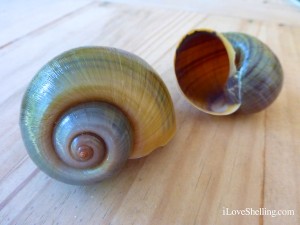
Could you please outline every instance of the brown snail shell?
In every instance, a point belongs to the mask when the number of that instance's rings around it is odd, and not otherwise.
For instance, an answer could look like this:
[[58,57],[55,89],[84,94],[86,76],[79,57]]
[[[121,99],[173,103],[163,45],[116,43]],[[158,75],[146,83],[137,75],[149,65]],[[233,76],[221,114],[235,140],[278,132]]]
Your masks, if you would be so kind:
[[86,47],[75,49],[65,52],[48,62],[36,75],[31,82],[23,98],[20,121],[22,136],[29,155],[39,168],[51,176],[61,181],[72,184],[85,184],[98,182],[119,172],[124,165],[128,158],[136,158],[148,155],[155,149],[166,144],[173,136],[175,132],[175,117],[173,105],[167,88],[155,71],[142,59],[132,54],[122,50],[104,47]]
[[192,31],[183,38],[176,51],[175,60],[175,71],[177,80],[180,88],[186,98],[197,108],[207,113],[215,115],[226,115],[231,114],[237,111],[243,113],[256,113],[268,107],[276,98],[279,94],[283,83],[283,75],[282,68],[278,59],[269,47],[256,38],[246,34],[230,32],[228,33],[218,33],[214,31],[205,29]]

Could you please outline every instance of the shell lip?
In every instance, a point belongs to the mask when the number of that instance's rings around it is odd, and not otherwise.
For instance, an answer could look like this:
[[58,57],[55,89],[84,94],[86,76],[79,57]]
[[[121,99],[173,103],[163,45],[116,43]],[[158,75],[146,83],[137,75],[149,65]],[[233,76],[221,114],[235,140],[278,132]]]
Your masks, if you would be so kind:
[[[235,63],[236,53],[233,47],[224,35],[213,30],[208,28],[201,28],[199,29],[194,29],[189,32],[184,36],[181,39],[178,43],[177,46],[173,61],[174,63],[174,70],[176,78],[177,84],[179,91],[185,98],[189,103],[199,110],[210,115],[223,116],[232,114],[239,110],[241,106],[241,84],[239,76]],[[229,63],[229,67],[227,83],[234,81],[236,83],[235,88],[239,89],[234,93],[235,97],[234,98],[238,100],[233,103],[226,106],[226,110],[213,110],[205,108],[195,102],[191,99],[187,95],[180,85],[177,74],[176,67],[176,61],[179,47],[182,45],[185,39],[198,33],[202,32],[214,35],[221,41],[227,53]]]
[[176,133],[177,127],[176,122],[174,122],[173,125],[173,127],[171,131],[169,131],[169,135],[168,138],[164,139],[164,142],[161,143],[157,146],[151,150],[151,152],[139,154],[131,154],[129,157],[129,159],[137,159],[142,158],[149,155],[151,153],[157,150],[162,147],[165,147],[174,137]]

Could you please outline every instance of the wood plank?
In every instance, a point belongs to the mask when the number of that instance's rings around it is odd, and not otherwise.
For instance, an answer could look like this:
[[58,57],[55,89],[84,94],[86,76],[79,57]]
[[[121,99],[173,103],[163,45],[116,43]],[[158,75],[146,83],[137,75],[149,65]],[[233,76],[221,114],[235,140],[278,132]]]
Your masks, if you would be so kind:
[[228,0],[225,1],[221,0],[215,0],[211,1],[203,0],[190,0],[186,1],[176,0],[150,0],[146,1],[140,0],[109,0],[112,2],[119,2],[134,5],[146,6],[150,6],[154,8],[162,7],[167,8],[200,12],[201,13],[218,15],[229,16],[246,19],[250,19],[259,20],[282,23],[284,24],[291,25],[300,26],[300,4],[298,0]]
[[11,1],[0,2],[0,27],[2,28],[0,38],[0,48],[10,44],[26,35],[35,30],[66,15],[78,10],[83,7],[92,2],[92,0],[84,0],[72,1],[70,0],[58,1],[42,0],[44,1],[29,0],[25,1],[15,0],[9,0]]
[[[209,224],[246,224],[294,225],[300,222],[300,215],[275,217],[265,216],[222,216],[223,207],[234,209],[254,208],[281,209],[300,209],[300,202],[298,190],[300,183],[299,163],[300,159],[300,130],[298,112],[300,108],[299,80],[297,63],[300,59],[300,49],[296,42],[300,37],[300,28],[294,26],[280,25],[276,22],[252,21],[230,17],[201,14],[179,10],[151,9],[114,4],[99,5],[94,3],[22,38],[0,50],[2,71],[0,75],[2,84],[0,91],[0,138],[4,151],[0,156],[1,169],[0,174],[0,224]],[[100,184],[80,187],[63,184],[50,178],[38,170],[28,157],[21,139],[18,124],[18,117],[22,96],[26,86],[37,70],[50,59],[65,50],[83,45],[103,45],[121,48],[138,54],[152,65],[161,75],[169,89],[175,106],[178,128],[177,134],[167,146],[156,151],[147,157],[137,160],[130,160],[119,175]],[[177,43],[188,30],[197,27],[208,27],[221,31],[242,31],[258,37],[269,45],[281,60],[285,73],[285,83],[282,93],[273,105],[262,113],[247,116],[237,115],[226,117],[215,117],[206,115],[191,107],[179,92],[175,80],[173,68],[173,57]]]

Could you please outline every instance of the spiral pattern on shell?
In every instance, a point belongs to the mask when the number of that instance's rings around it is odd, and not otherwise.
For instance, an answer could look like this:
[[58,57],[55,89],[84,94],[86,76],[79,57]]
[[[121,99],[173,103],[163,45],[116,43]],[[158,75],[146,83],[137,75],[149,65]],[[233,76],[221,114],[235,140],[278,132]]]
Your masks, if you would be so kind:
[[247,34],[231,32],[227,33],[217,33],[211,30],[202,29],[193,31],[186,35],[180,43],[176,51],[175,60],[175,70],[176,76],[180,89],[188,100],[197,108],[207,113],[215,115],[226,115],[231,114],[237,111],[241,113],[256,113],[266,108],[276,99],[280,92],[283,81],[283,72],[279,60],[269,47],[256,38]]
[[142,157],[150,153],[155,149],[166,144],[173,137],[176,128],[173,104],[167,88],[154,70],[142,59],[132,54],[122,50],[105,47],[82,47],[65,52],[48,62],[36,75],[31,82],[23,98],[20,120],[20,125],[23,139],[28,152],[33,161],[47,174],[61,181],[72,184],[86,184],[98,182],[119,172],[128,158],[135,158]]

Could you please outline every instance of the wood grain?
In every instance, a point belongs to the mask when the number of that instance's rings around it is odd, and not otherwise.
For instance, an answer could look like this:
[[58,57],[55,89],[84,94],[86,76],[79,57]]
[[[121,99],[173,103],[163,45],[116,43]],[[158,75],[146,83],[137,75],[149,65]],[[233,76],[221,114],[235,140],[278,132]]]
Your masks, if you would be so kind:
[[[163,9],[96,2],[89,3],[65,11],[58,17],[53,17],[51,12],[36,26],[21,29],[20,33],[11,31],[13,35],[6,36],[2,43],[11,43],[0,48],[1,63],[0,114],[0,137],[2,149],[0,157],[0,224],[159,224],[244,225],[295,225],[300,223],[300,199],[299,195],[300,177],[300,79],[298,75],[300,56],[300,25],[283,25],[276,20],[252,20],[228,16],[171,9]],[[146,158],[129,161],[123,171],[118,176],[97,185],[80,187],[63,184],[48,177],[37,169],[28,156],[22,142],[18,125],[20,105],[26,86],[40,67],[56,55],[68,49],[88,45],[101,45],[121,48],[139,55],[152,65],[159,73],[169,89],[174,102],[177,119],[178,130],[174,138],[166,147],[159,149]],[[272,106],[263,112],[249,116],[235,115],[227,117],[217,117],[205,115],[192,107],[179,92],[176,82],[173,66],[173,60],[176,46],[181,37],[192,28],[207,27],[220,31],[239,31],[254,35],[269,45],[278,56],[283,66],[285,77],[282,93]],[[295,216],[222,216],[223,207],[234,209],[254,208],[281,209],[295,209]],[[40,16],[26,18],[26,25]]]
[[190,0],[186,1],[176,0],[146,0],[148,1],[140,0],[110,0],[116,2],[120,2],[135,5],[146,6],[155,7],[153,8],[160,7],[169,8],[204,13],[214,14],[233,17],[238,18],[259,20],[271,22],[276,22],[289,25],[300,25],[299,17],[300,9],[300,5],[299,0],[229,0],[215,0],[211,1],[205,0]]
[[1,29],[0,44],[0,48],[4,47],[25,36],[30,33],[30,32],[54,22],[64,16],[66,16],[71,13],[75,13],[83,7],[87,5],[93,1],[91,0],[87,0],[69,1],[71,0],[57,1],[44,0],[42,1],[30,0],[26,1],[12,0],[10,1],[2,2],[0,6],[0,25]]

